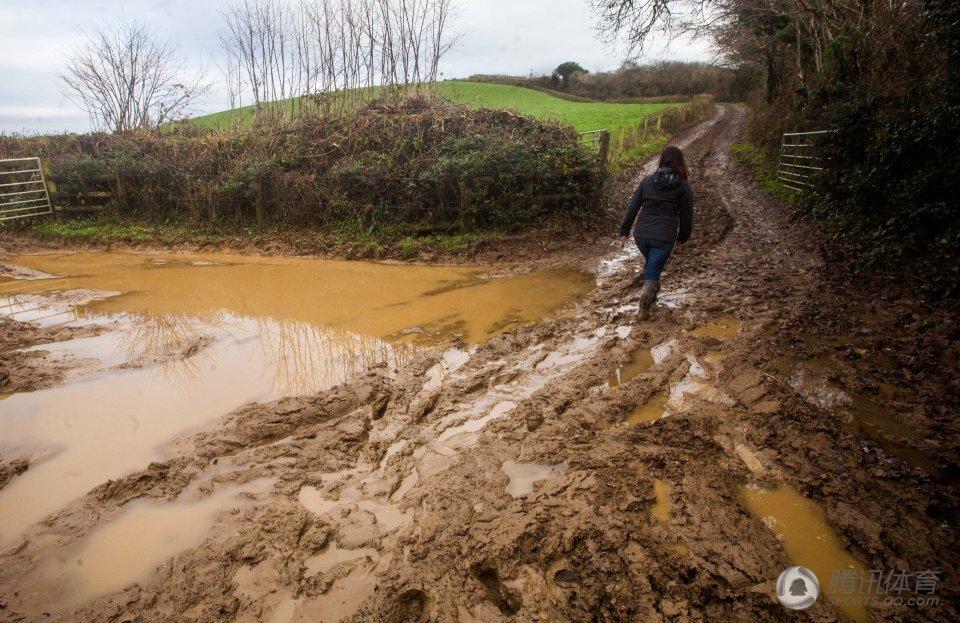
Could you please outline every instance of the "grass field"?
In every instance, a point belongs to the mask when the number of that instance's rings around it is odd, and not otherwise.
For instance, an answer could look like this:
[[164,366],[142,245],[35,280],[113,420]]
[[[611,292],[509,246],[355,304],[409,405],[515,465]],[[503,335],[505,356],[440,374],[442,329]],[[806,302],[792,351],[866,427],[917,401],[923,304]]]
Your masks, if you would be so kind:
[[[630,104],[579,102],[564,100],[540,91],[515,86],[465,81],[443,81],[435,86],[438,95],[454,102],[478,108],[509,109],[540,118],[556,119],[571,124],[579,131],[608,129],[615,134],[619,129],[635,124],[644,117],[664,109],[679,106],[679,103]],[[235,124],[244,125],[252,121],[253,107],[245,107],[198,117],[192,121],[203,126],[226,128]]]

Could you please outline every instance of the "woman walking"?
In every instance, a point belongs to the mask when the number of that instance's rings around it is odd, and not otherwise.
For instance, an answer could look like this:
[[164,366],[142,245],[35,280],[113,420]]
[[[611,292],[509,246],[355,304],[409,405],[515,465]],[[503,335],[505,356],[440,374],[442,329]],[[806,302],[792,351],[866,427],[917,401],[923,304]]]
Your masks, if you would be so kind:
[[620,236],[627,237],[634,222],[633,232],[636,243],[645,259],[644,282],[640,300],[640,321],[649,318],[649,311],[659,292],[661,273],[676,243],[685,243],[692,233],[693,219],[693,197],[691,187],[687,180],[688,172],[682,153],[678,147],[668,146],[661,154],[657,170],[653,173],[645,176],[630,199],[625,216],[620,227]]

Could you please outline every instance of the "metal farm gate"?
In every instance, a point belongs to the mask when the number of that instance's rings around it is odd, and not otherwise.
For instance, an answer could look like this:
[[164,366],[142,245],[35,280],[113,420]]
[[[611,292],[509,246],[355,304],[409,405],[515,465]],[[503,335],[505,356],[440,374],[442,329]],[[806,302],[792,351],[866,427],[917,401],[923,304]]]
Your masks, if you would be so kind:
[[49,214],[53,213],[45,178],[39,158],[17,158],[15,159],[0,159],[0,221]]
[[831,130],[789,133],[783,133],[777,173],[777,178],[781,184],[795,191],[800,192],[814,188],[813,178],[824,170],[827,159],[820,156],[818,141],[833,131]]

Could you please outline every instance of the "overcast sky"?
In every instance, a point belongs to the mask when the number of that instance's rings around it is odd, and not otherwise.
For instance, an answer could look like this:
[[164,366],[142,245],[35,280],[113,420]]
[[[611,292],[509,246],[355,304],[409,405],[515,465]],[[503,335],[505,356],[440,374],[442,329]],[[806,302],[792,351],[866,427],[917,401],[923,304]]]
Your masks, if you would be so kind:
[[[86,115],[60,93],[56,73],[65,55],[82,40],[82,33],[122,16],[148,23],[159,35],[175,42],[192,71],[205,69],[210,80],[221,81],[216,61],[219,55],[218,33],[221,7],[228,3],[211,0],[128,0],[124,2],[97,0],[32,0],[28,2],[0,1],[0,132],[32,132],[81,131],[90,129]],[[624,58],[625,48],[611,49],[596,38],[588,0],[455,0],[458,14],[454,28],[460,33],[459,43],[442,62],[444,78],[461,78],[477,73],[500,73],[516,75],[544,74],[564,60],[576,60],[592,71],[616,68]],[[705,42],[675,41],[668,45],[662,41],[653,43],[644,59],[709,60],[709,47]],[[195,112],[213,112],[227,108],[226,92],[216,87]]]

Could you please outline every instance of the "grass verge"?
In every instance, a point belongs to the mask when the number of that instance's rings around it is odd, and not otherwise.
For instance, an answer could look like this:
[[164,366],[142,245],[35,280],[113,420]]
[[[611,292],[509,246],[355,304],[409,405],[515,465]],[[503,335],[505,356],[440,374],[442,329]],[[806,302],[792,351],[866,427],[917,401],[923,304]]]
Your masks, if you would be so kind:
[[749,142],[738,142],[731,147],[731,151],[747,164],[759,185],[780,201],[792,204],[797,201],[797,194],[777,180],[777,163],[768,158],[759,147]]
[[219,249],[253,248],[265,251],[313,254],[362,259],[384,259],[393,258],[406,260],[427,259],[434,255],[453,256],[468,252],[484,242],[501,238],[504,234],[499,231],[453,232],[435,232],[417,235],[404,228],[392,226],[369,227],[355,221],[340,221],[322,229],[273,227],[255,228],[198,226],[174,223],[155,224],[105,216],[64,220],[47,220],[35,223],[0,227],[0,231],[23,232],[41,240],[73,244],[151,246],[190,246]]

